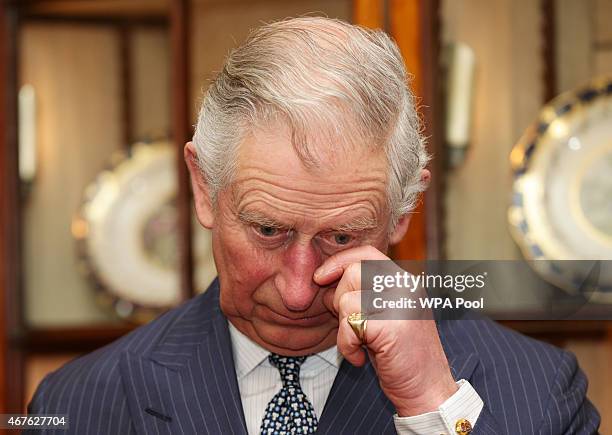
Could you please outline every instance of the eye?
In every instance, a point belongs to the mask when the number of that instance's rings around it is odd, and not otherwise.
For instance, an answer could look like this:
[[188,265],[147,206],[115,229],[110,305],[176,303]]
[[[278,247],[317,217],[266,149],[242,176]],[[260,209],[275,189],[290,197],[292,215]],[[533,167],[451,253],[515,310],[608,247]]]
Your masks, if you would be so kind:
[[271,226],[260,225],[256,227],[257,231],[263,236],[268,237],[272,237],[278,234],[279,233],[279,229],[275,227]]
[[339,245],[345,245],[349,244],[352,240],[352,237],[348,234],[343,233],[339,233],[334,235],[334,242]]
[[331,231],[317,236],[322,243],[322,247],[326,253],[331,254],[360,244],[361,237],[357,234]]

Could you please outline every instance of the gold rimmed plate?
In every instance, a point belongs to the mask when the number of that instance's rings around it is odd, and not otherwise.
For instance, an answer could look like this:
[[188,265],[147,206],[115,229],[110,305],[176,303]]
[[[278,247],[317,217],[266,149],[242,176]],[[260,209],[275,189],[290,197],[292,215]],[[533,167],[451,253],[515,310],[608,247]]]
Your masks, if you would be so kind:
[[[528,260],[584,260],[580,262],[546,262],[538,271],[544,278],[566,289],[575,288],[588,273],[588,261],[612,260],[612,78],[599,78],[580,88],[560,95],[542,109],[535,123],[529,127],[512,151],[510,158],[514,176],[512,200],[508,215],[512,235]],[[594,301],[612,303],[612,271],[602,268],[592,295]]]
[[[176,203],[177,187],[176,162],[176,151],[167,141],[150,143],[137,143],[131,147],[129,153],[122,153],[112,156],[112,167],[100,173],[94,182],[87,187],[82,205],[72,224],[72,232],[76,239],[83,270],[89,275],[97,290],[97,300],[107,306],[111,305],[118,316],[138,322],[147,321],[163,310],[180,303],[180,286],[178,250],[178,227]],[[198,289],[205,290],[216,275],[212,252],[209,232],[201,227],[194,218],[193,230],[196,271],[195,282]]]

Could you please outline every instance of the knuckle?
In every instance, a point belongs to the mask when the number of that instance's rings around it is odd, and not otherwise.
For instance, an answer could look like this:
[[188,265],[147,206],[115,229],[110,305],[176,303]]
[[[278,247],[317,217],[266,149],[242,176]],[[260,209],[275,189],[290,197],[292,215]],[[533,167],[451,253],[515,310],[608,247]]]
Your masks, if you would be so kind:
[[348,265],[346,269],[346,273],[352,278],[359,277],[361,270],[361,264],[357,262]]
[[379,250],[373,246],[368,244],[365,248],[365,253],[367,257],[367,259],[379,259],[386,258],[386,256]]
[[367,245],[365,249],[366,249],[366,253],[370,255],[368,256],[378,256],[376,255],[380,252],[378,250],[371,245]]
[[337,339],[337,343],[336,344],[339,351],[343,354],[347,352],[349,345],[346,334],[346,326],[342,325],[340,328]]
[[339,302],[340,306],[341,306],[345,307],[350,301],[350,294],[347,292],[346,292],[341,295],[340,294]]

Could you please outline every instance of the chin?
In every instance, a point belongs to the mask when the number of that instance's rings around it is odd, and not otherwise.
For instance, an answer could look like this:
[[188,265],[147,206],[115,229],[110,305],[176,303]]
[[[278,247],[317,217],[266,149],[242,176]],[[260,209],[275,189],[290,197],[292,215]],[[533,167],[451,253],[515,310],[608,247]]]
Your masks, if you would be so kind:
[[317,327],[308,328],[300,327],[290,327],[255,321],[252,323],[255,335],[250,337],[267,349],[273,352],[289,356],[303,355],[317,353],[329,348],[336,344],[337,334],[338,329],[337,324],[333,325],[324,325]]

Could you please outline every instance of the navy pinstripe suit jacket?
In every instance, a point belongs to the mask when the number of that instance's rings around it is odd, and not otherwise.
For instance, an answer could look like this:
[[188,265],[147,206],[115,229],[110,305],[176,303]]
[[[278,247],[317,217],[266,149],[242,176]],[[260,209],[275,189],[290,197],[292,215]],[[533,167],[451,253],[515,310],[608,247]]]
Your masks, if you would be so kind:
[[[234,366],[227,322],[219,308],[217,280],[207,291],[111,344],[71,362],[46,377],[39,386],[28,408],[30,413],[65,414],[69,416],[69,434],[247,434]],[[441,321],[439,331],[455,379],[468,379],[485,403],[473,434],[590,434],[598,432],[599,414],[586,397],[587,380],[578,367],[573,355],[510,331],[488,320]],[[318,434],[395,434],[392,416],[395,411],[380,389],[372,367],[355,368],[345,361],[341,366],[320,419]]]

